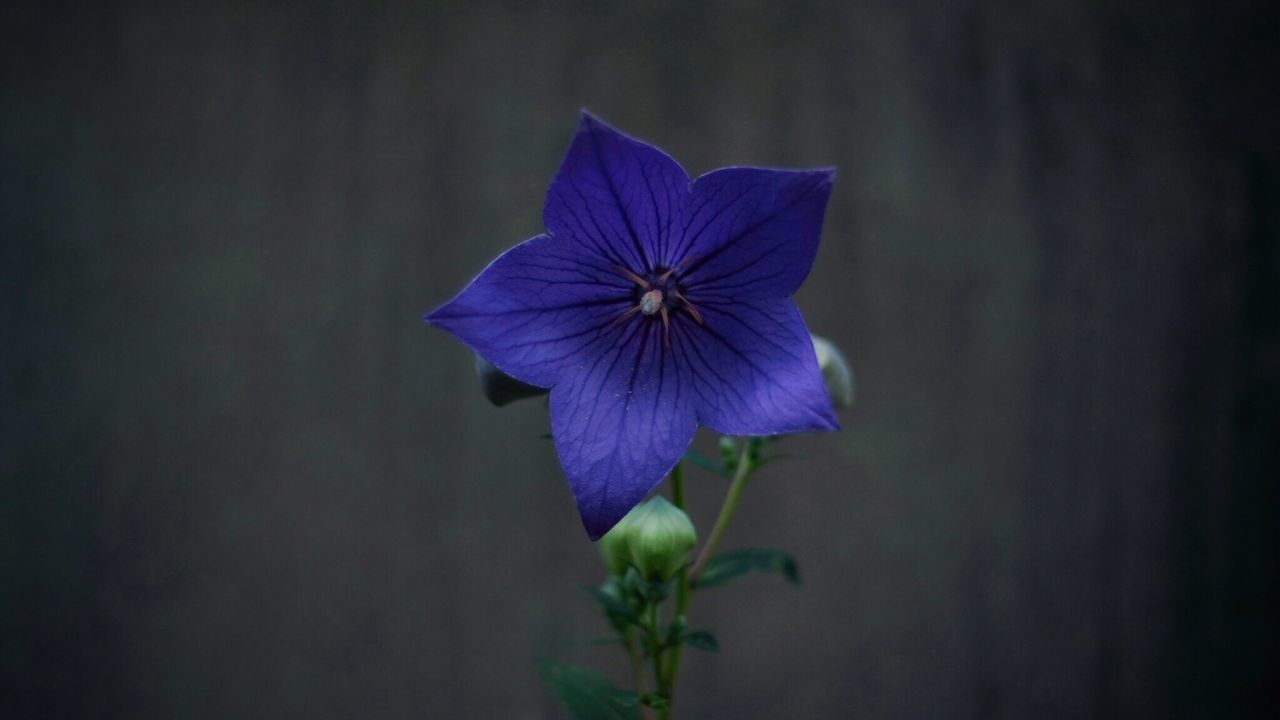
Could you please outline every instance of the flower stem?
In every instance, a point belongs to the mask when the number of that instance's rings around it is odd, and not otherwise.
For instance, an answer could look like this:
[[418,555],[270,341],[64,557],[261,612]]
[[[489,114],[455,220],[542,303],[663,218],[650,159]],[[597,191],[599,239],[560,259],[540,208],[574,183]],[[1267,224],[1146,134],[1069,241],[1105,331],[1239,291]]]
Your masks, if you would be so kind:
[[736,470],[718,517],[709,537],[688,574],[688,584],[696,586],[698,577],[705,566],[714,555],[730,523],[740,501],[741,496],[754,469],[754,464],[751,459],[751,442],[744,442],[738,461]]
[[[676,605],[673,617],[673,622],[687,615],[692,585],[696,584],[697,576],[714,554],[735,512],[748,480],[755,468],[752,458],[751,442],[747,441],[742,448],[735,473],[716,522],[706,543],[692,567],[681,569],[677,584]],[[658,713],[660,720],[669,720],[682,657],[683,642],[677,640],[671,649],[671,658],[665,672],[657,672],[658,691],[667,701],[666,707]],[[678,464],[672,473],[672,483],[674,504],[683,509],[684,494],[682,469]]]
[[[677,642],[670,649],[671,658],[665,668],[661,663],[656,664],[658,691],[667,701],[666,707],[658,712],[660,720],[666,720],[670,718],[674,689],[679,667],[682,643]],[[689,587],[687,567],[681,569],[677,578],[675,607],[672,619],[673,624],[686,613],[689,600]],[[685,500],[683,466],[679,461],[674,467],[671,474],[673,504],[679,509],[684,510]]]
[[629,627],[624,633],[625,644],[629,659],[632,665],[633,677],[633,682],[637,693],[644,693],[644,683],[643,662],[640,649],[637,644],[634,634]]
[[[641,650],[636,641],[635,635],[631,628],[627,628],[623,633],[627,652],[632,668],[634,689],[637,694],[645,693],[644,672],[644,665]],[[652,716],[648,707],[643,707],[642,714],[644,719],[649,720]]]
[[677,462],[671,471],[672,503],[678,508],[683,510],[685,505],[684,476],[682,462]]
[[[655,683],[658,692],[662,693],[664,686],[664,675],[662,669],[662,654],[659,625],[658,602],[648,604],[648,628],[649,652],[651,656]],[[659,711],[659,717],[665,717],[664,711]]]

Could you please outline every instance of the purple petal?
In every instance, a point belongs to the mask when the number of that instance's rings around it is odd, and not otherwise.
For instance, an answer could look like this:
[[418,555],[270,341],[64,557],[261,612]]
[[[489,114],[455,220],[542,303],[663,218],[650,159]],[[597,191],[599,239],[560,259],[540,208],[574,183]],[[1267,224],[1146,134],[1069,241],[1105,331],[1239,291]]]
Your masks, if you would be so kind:
[[760,436],[809,430],[838,429],[838,424],[822,378],[809,332],[792,300],[784,298],[761,298],[730,301],[705,301],[700,306],[704,324],[684,323],[675,328],[671,343],[691,376],[699,423],[723,434]]
[[552,390],[550,402],[552,428],[558,455],[576,499],[584,527],[593,541],[605,533],[661,481],[688,448],[697,425],[687,372],[673,362],[671,351],[665,349],[661,323],[640,318],[617,326],[610,334],[616,336],[600,343],[605,350]]
[[788,297],[797,290],[810,271],[817,249],[824,213],[834,175],[834,170],[789,171],[748,168],[727,168],[706,174],[694,182],[684,224],[686,229],[677,254],[683,258],[682,276],[691,294],[715,293],[723,297]]
[[631,283],[613,268],[583,257],[576,246],[555,237],[537,236],[511,249],[491,263],[461,294],[424,318],[430,323],[447,330],[508,375],[534,386],[553,387],[560,379],[563,370],[582,364],[579,354],[607,330],[632,303]]
[[688,193],[689,179],[684,170],[670,157],[654,147],[625,136],[585,113],[573,141],[548,194],[544,210],[544,223],[551,235],[571,240],[596,257],[627,268],[642,275],[658,266],[679,227],[677,220]]

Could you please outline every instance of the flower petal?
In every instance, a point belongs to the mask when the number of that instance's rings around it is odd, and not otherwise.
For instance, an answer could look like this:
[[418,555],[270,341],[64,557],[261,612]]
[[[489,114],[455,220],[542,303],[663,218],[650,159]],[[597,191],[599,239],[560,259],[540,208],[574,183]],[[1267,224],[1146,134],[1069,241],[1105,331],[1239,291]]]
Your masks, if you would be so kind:
[[559,457],[575,497],[584,527],[592,539],[598,539],[654,488],[682,456],[692,440],[697,422],[687,372],[664,347],[662,325],[649,319],[637,319],[617,326],[599,346],[606,349],[552,391],[550,401],[552,431]]
[[494,260],[460,295],[428,315],[424,320],[450,332],[506,374],[531,385],[548,388],[558,383],[563,369],[581,364],[580,352],[597,340],[632,303],[630,281],[614,269],[584,257],[572,243],[547,236],[537,236],[515,247]]
[[682,274],[686,286],[700,297],[709,292],[725,297],[759,296],[788,297],[797,290],[810,271],[817,250],[824,214],[835,170],[789,171],[748,168],[726,168],[703,175],[694,182],[684,222],[684,234],[677,254],[685,258]]
[[674,327],[672,346],[691,375],[699,423],[725,435],[761,435],[839,428],[821,373],[809,333],[794,303],[785,297],[702,302],[703,325],[685,323]]
[[597,258],[626,267],[639,274],[653,270],[667,254],[667,246],[679,230],[678,218],[689,191],[689,176],[672,158],[656,148],[621,134],[585,112],[575,137],[548,193],[544,210],[544,223],[551,235],[572,240]]

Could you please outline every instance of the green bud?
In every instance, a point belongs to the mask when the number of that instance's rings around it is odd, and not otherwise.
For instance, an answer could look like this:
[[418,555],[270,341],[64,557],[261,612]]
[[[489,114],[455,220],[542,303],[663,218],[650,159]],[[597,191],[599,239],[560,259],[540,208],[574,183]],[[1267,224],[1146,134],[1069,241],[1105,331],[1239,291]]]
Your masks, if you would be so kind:
[[721,436],[719,440],[719,447],[723,466],[731,472],[735,469],[738,457],[738,452],[736,440],[732,437],[728,436]]
[[811,335],[811,337],[826,387],[833,403],[838,408],[847,408],[853,405],[855,394],[855,386],[853,373],[850,364],[833,342],[817,335]]
[[634,508],[625,516],[599,540],[598,544],[602,558],[610,576],[621,576],[631,564],[631,538],[630,523],[637,510]]
[[631,560],[645,579],[652,581],[664,581],[672,577],[687,563],[689,554],[696,543],[696,531],[688,515],[661,496],[656,496],[633,509],[629,515],[628,531]]
[[501,407],[514,401],[546,394],[548,390],[524,383],[504,373],[477,353],[474,357],[475,370],[480,381],[482,390],[488,400],[496,406]]

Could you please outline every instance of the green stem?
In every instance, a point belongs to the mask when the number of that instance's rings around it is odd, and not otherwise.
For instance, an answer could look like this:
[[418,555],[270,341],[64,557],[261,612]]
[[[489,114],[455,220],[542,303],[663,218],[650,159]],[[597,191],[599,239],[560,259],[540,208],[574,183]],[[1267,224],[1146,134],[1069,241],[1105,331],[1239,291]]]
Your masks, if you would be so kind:
[[671,472],[672,501],[675,506],[683,510],[685,505],[684,476],[682,462],[677,462]]
[[633,676],[633,681],[636,693],[644,693],[644,685],[643,662],[640,650],[635,639],[634,633],[629,627],[624,633],[626,649],[632,666]]
[[[751,440],[743,443],[736,470],[718,517],[709,537],[692,567],[681,570],[677,586],[676,604],[673,621],[687,615],[692,586],[696,585],[696,579],[709,560],[713,557],[732,519],[748,481],[755,468],[752,461]],[[671,658],[666,674],[658,673],[659,692],[667,699],[667,707],[659,713],[659,720],[669,720],[682,657],[683,642],[676,642],[671,650]],[[672,475],[673,497],[677,506],[683,508],[684,493],[682,472],[678,464]]]
[[[651,657],[656,689],[661,693],[664,686],[662,667],[662,657],[659,627],[658,602],[648,604],[648,629],[649,651]],[[663,716],[660,710],[659,718]]]
[[[643,659],[640,648],[636,641],[635,634],[631,628],[627,628],[623,634],[627,652],[632,668],[634,689],[637,694],[643,694],[645,691]],[[652,717],[648,707],[644,707],[642,711],[643,719],[648,720]]]
[[[674,700],[674,692],[682,656],[683,642],[677,641],[670,650],[670,658],[664,678],[661,682],[660,691],[667,700],[668,708],[660,713],[660,720],[667,720],[670,716],[670,708]],[[677,581],[675,607],[672,619],[673,623],[686,616],[690,599],[690,588],[688,567],[680,569]],[[684,510],[684,490],[682,465],[676,464],[672,474],[672,484],[674,504]]]
[[750,451],[751,444],[749,440],[743,444],[738,461],[736,471],[717,519],[709,537],[688,574],[688,581],[691,586],[696,586],[698,576],[715,553],[730,523],[740,501],[741,497],[754,468]]
[[[686,614],[689,601],[689,580],[688,567],[680,569],[676,589],[676,603],[673,620]],[[672,482],[673,502],[677,508],[684,510],[684,486],[683,467],[681,463],[677,463],[672,472]],[[678,644],[674,661],[674,667],[678,669],[679,659]],[[675,672],[674,668],[671,674],[673,684]]]

